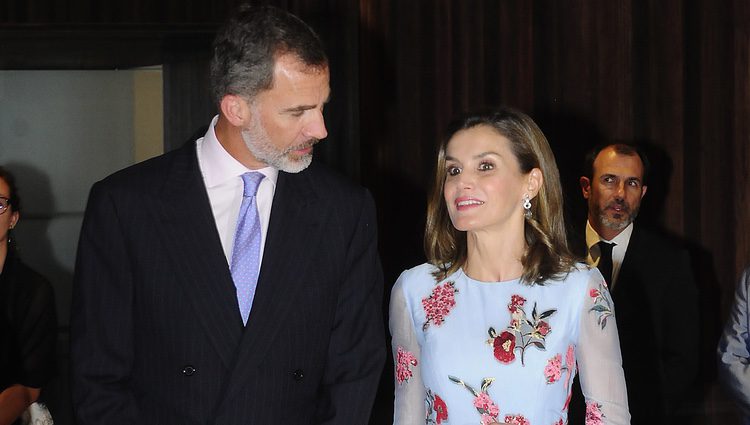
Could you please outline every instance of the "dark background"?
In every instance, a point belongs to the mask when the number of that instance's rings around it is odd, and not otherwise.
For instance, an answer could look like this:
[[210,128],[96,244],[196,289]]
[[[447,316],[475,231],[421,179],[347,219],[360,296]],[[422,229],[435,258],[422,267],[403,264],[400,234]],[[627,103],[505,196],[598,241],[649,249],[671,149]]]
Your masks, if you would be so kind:
[[[508,104],[528,112],[544,130],[556,154],[566,192],[566,215],[572,224],[586,219],[577,181],[584,151],[601,140],[637,141],[647,145],[656,166],[639,220],[684,240],[691,251],[702,298],[702,329],[694,330],[701,343],[703,360],[696,392],[683,413],[688,424],[736,423],[734,408],[715,383],[714,350],[739,271],[750,262],[750,136],[750,3],[745,0],[563,0],[529,1],[403,0],[267,0],[300,15],[322,35],[331,59],[333,97],[326,113],[330,136],[316,151],[317,157],[371,189],[379,208],[380,250],[386,277],[386,302],[390,286],[401,271],[423,261],[421,240],[426,194],[431,180],[434,149],[445,124],[457,113],[477,106]],[[0,5],[0,69],[121,69],[163,64],[165,149],[172,149],[193,138],[215,113],[207,92],[207,64],[212,34],[239,0],[1,0]],[[391,422],[392,373],[388,363],[370,424]],[[53,406],[60,425],[70,423],[64,384],[60,383]]]

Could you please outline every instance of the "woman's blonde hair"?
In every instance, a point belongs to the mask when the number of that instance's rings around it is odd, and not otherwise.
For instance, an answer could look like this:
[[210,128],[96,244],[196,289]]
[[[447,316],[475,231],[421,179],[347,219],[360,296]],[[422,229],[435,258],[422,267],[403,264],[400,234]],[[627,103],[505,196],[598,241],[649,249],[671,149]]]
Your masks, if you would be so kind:
[[451,222],[443,195],[446,172],[445,152],[448,143],[457,132],[482,125],[489,127],[510,141],[510,147],[516,158],[523,174],[527,174],[534,168],[540,169],[543,175],[543,184],[535,198],[531,200],[531,217],[526,219],[524,228],[526,249],[521,261],[523,266],[522,282],[526,284],[540,284],[549,279],[563,279],[577,261],[568,248],[563,213],[563,200],[559,173],[553,154],[543,133],[529,116],[512,108],[502,107],[495,110],[467,115],[453,122],[450,126],[438,150],[433,187],[428,203],[424,242],[425,253],[429,262],[438,268],[434,278],[441,280],[456,271],[465,264],[467,257],[466,232],[457,230]]

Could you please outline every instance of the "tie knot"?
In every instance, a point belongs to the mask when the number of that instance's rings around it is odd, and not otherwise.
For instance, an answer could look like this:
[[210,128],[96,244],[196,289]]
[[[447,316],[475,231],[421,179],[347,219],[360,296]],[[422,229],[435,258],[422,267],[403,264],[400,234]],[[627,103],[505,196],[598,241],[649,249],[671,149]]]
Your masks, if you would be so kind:
[[244,185],[243,197],[253,197],[256,195],[258,187],[261,181],[265,176],[259,172],[248,172],[241,175]]
[[617,244],[615,243],[609,243],[602,240],[598,241],[598,245],[602,255],[612,256],[611,255],[611,254],[613,247]]

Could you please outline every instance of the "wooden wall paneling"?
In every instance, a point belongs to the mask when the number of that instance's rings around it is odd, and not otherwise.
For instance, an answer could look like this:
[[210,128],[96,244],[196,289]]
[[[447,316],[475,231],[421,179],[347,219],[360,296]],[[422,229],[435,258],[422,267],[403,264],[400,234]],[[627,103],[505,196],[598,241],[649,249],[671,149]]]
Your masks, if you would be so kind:
[[680,235],[685,235],[683,203],[685,170],[684,165],[684,144],[685,74],[684,70],[685,50],[676,46],[684,46],[684,17],[681,0],[670,0],[663,2],[634,2],[634,23],[636,43],[634,50],[634,139],[652,144],[656,152],[650,152],[654,164],[652,178],[649,186],[648,201],[643,204],[642,217],[660,222],[670,231]]
[[732,26],[734,34],[733,41],[733,54],[734,60],[733,79],[734,83],[732,116],[733,120],[732,149],[734,161],[731,168],[735,171],[732,180],[734,188],[734,226],[736,238],[735,243],[734,276],[739,276],[743,269],[750,266],[750,119],[750,53],[750,4],[743,0],[733,0]]
[[[535,51],[534,27],[536,23],[534,17],[534,2],[499,2],[497,14],[501,17],[497,30],[501,33],[494,40],[502,45],[504,54],[493,57],[491,63],[495,63],[499,73],[494,73],[491,67],[486,70],[488,78],[492,85],[501,87],[499,93],[488,86],[488,102],[494,104],[502,103],[518,108],[527,113],[533,115],[535,102]],[[486,16],[493,16],[491,12]]]
[[[734,280],[734,249],[735,245],[734,230],[728,225],[726,205],[732,205],[734,201],[731,170],[726,166],[732,160],[731,144],[732,130],[731,109],[733,96],[732,73],[731,10],[727,7],[717,7],[717,4],[709,0],[702,0],[699,4],[701,18],[700,23],[700,43],[698,47],[700,54],[700,85],[696,88],[700,91],[699,142],[700,168],[700,222],[699,238],[705,247],[713,253],[719,280],[725,285]],[[685,209],[694,215],[694,204],[685,204]],[[690,186],[697,186],[688,175],[685,183]]]
[[594,107],[597,112],[598,120],[604,124],[610,137],[617,139],[632,140],[633,103],[632,94],[634,90],[633,83],[632,50],[632,18],[631,1],[618,1],[614,2],[594,2],[591,27],[592,31],[588,36],[594,40],[593,55],[595,72],[593,86],[595,100]]

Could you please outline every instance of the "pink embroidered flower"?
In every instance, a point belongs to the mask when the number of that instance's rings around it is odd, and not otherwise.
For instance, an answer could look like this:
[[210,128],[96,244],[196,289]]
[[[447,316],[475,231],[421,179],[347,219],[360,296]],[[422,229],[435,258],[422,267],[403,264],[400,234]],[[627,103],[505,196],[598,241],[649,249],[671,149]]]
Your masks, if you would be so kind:
[[586,404],[586,408],[585,425],[603,425],[603,419],[605,416],[601,410],[602,405],[595,402],[590,402]]
[[480,421],[480,425],[488,425],[492,424],[497,423],[497,417],[486,414],[481,414]]
[[550,331],[551,329],[548,323],[544,321],[539,321],[537,325],[536,330],[542,337],[546,336]]
[[548,360],[547,364],[544,370],[544,374],[546,378],[546,383],[551,384],[557,381],[561,378],[562,374],[562,358],[561,354],[558,354]]
[[566,365],[569,370],[572,371],[575,365],[575,349],[574,345],[570,344],[568,348],[566,354]]
[[488,394],[484,392],[480,392],[474,399],[474,405],[482,415],[487,415],[491,416],[496,419],[499,414],[499,409],[497,405],[492,401]]
[[524,416],[520,415],[506,415],[504,419],[504,422],[508,424],[515,425],[530,425],[530,423]]
[[403,382],[408,381],[413,375],[411,368],[413,366],[417,366],[418,362],[415,356],[411,353],[403,349],[400,345],[397,350],[396,373],[396,379],[400,386]]
[[455,305],[455,293],[459,291],[454,288],[454,282],[451,281],[435,287],[429,297],[422,299],[422,303],[426,316],[426,320],[423,326],[423,330],[427,330],[431,321],[435,326],[440,326]]
[[589,296],[592,298],[596,298],[600,296],[600,291],[592,288],[589,293]]
[[564,425],[564,422],[562,418],[561,417],[558,421],[553,424],[554,425]]
[[448,421],[448,412],[446,403],[436,394],[435,397],[433,408],[436,413],[437,413],[436,418],[436,424],[441,424],[443,420]]
[[500,335],[494,338],[493,343],[494,355],[496,359],[502,363],[509,363],[513,362],[515,358],[514,349],[515,349],[516,337],[511,333],[507,331],[503,331]]

